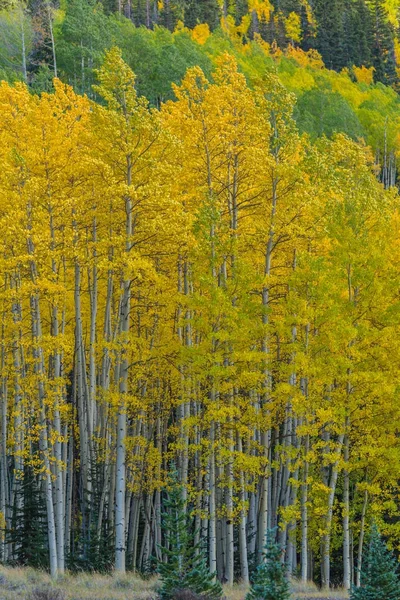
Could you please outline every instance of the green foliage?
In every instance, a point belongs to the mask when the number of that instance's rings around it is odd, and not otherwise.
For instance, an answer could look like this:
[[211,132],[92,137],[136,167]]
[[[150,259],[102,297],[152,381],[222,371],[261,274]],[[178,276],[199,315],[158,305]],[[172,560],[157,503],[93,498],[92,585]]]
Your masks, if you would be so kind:
[[0,10],[0,69],[4,70],[7,74],[7,79],[15,80],[16,76],[21,79],[27,79],[27,68],[28,56],[32,48],[33,38],[33,30],[32,23],[28,14],[21,4],[18,4],[10,10]]
[[388,550],[384,541],[383,541],[376,525],[374,524],[371,531],[367,555],[364,559],[361,575],[361,587],[353,589],[351,593],[351,600],[400,600],[400,583],[398,573],[398,564],[396,559]]
[[361,138],[363,130],[355,113],[349,104],[339,93],[326,90],[317,89],[313,89],[303,94],[300,98],[297,105],[295,115],[300,130],[309,134],[313,140],[324,135],[331,137],[336,133],[341,132],[346,134],[353,139]]
[[170,476],[170,482],[168,490],[168,497],[164,503],[166,511],[163,515],[162,527],[164,535],[164,545],[161,549],[165,559],[158,562],[158,570],[161,580],[160,597],[164,600],[173,600],[176,593],[183,590],[192,592],[210,600],[218,600],[222,594],[221,585],[215,579],[215,575],[210,573],[201,547],[195,544],[191,526],[190,519],[187,514],[185,502],[183,498],[183,487],[179,484],[177,473],[173,472]]
[[263,561],[258,567],[255,573],[250,591],[247,595],[246,600],[290,600],[290,588],[285,567],[282,561],[282,548],[275,541],[275,530],[268,530],[264,553]]
[[207,75],[211,69],[211,61],[198,44],[194,41],[188,33],[184,31],[173,34],[166,29],[158,27],[153,32],[143,27],[136,28],[126,19],[121,19],[116,23],[117,29],[117,44],[123,49],[123,57],[136,74],[136,83],[139,96],[144,94],[153,106],[158,106],[163,102],[174,98],[171,83],[179,84],[188,68],[194,66],[200,66]]
[[78,92],[90,94],[94,80],[92,71],[100,65],[104,51],[112,45],[114,26],[114,21],[105,15],[101,5],[92,0],[69,0],[64,20],[58,33],[57,46],[57,56],[59,69],[63,72],[65,78]]

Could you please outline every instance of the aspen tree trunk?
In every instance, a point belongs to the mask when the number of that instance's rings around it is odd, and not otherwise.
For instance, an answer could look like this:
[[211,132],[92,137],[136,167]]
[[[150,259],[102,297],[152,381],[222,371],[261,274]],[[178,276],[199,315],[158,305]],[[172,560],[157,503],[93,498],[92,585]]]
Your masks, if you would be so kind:
[[[269,521],[268,509],[269,505],[269,478],[265,472],[262,478],[262,484],[260,494],[260,503],[258,523],[258,555],[259,561],[263,561],[263,553]],[[266,247],[265,256],[265,277],[267,278],[271,275],[272,256],[275,233],[275,223],[277,210],[278,192],[278,177],[274,173],[272,184],[272,199],[270,219],[270,225]],[[271,390],[271,375],[268,364],[269,358],[269,347],[268,334],[264,333],[261,350],[265,357],[264,361],[265,365],[264,370],[264,386],[265,390],[264,394],[263,403],[264,409],[269,402]],[[262,296],[262,304],[263,308],[262,323],[266,330],[269,322],[270,289],[268,285],[263,287]],[[271,436],[269,431],[264,431],[261,435],[261,440],[264,451],[265,465],[266,471],[269,458],[269,449]]]
[[344,458],[345,468],[343,474],[343,552],[343,587],[348,591],[351,587],[351,571],[350,548],[350,508],[349,485],[349,472],[347,468],[349,460],[349,436],[348,432],[349,426],[349,418],[346,416],[346,432],[344,442]]
[[256,506],[258,498],[257,493],[253,492],[250,495],[248,517],[247,535],[248,553],[250,555],[254,555],[256,551],[257,535],[257,508]]
[[[101,389],[104,395],[108,392],[110,384],[111,370],[111,363],[110,352],[107,344],[111,341],[113,336],[111,318],[111,308],[114,288],[113,273],[109,268],[107,276],[107,294],[104,312],[104,318],[103,339],[105,343],[102,355],[100,382]],[[103,402],[100,406],[99,425],[99,433],[101,438],[107,438],[107,429],[108,407],[107,403]],[[106,479],[109,474],[107,471],[108,464],[106,463],[104,470]],[[112,252],[109,257],[110,261],[112,258]]]
[[150,9],[150,0],[146,0],[146,26],[149,30],[151,24]]
[[58,77],[57,66],[56,52],[53,25],[53,20],[52,9],[49,0],[46,0],[47,13],[48,17],[49,28],[51,44],[52,51],[53,63],[54,77],[56,78]]
[[[189,437],[186,423],[183,432],[183,454],[182,477],[182,482],[185,487],[185,501],[187,494],[189,459]],[[194,384],[189,375],[184,383],[185,387],[184,417],[185,421],[190,417],[191,409],[191,395]],[[192,347],[192,334],[191,311],[187,309],[185,316],[185,345],[188,349]],[[184,293],[187,298],[190,294],[190,264],[185,260],[184,267]]]
[[[310,437],[308,433],[304,440],[304,457],[302,471],[301,498],[300,497],[301,509],[301,578],[302,582],[307,582],[308,578],[309,568],[308,559],[309,555],[308,540],[308,488],[309,466],[308,456],[310,448]],[[300,383],[301,393],[307,401],[308,395],[308,377],[302,377]],[[308,352],[309,344],[310,325],[308,323],[305,328],[305,351]]]
[[[58,347],[54,352],[53,358],[54,362],[53,368],[55,392],[54,423],[53,425],[56,436],[54,452],[55,462],[55,505],[56,532],[57,542],[57,555],[58,569],[59,573],[64,573],[65,567],[65,503],[64,480],[64,471],[62,449],[62,434],[60,410],[60,404],[62,400],[62,387],[60,382],[62,374],[61,369],[61,355]],[[55,344],[58,345],[59,329],[59,319],[57,306],[53,304],[52,313],[52,335],[55,339]],[[49,224],[51,239],[51,251],[54,252],[56,243],[55,242],[54,220],[51,206],[49,206]],[[51,262],[51,266],[54,282],[57,283],[57,267],[55,259],[52,257]]]
[[93,259],[93,266],[89,274],[89,282],[91,274],[91,285],[89,286],[90,306],[90,336],[89,359],[89,426],[92,433],[95,431],[96,417],[96,356],[96,333],[98,302],[98,281],[97,258],[97,252],[96,248],[97,240],[97,225],[96,218],[94,218],[92,228],[92,240],[94,247],[92,259]]
[[[278,507],[284,509],[289,506],[290,488],[289,483],[289,469],[287,461],[287,456],[284,457],[284,464],[281,455],[280,462],[280,467],[278,476],[279,486],[279,493],[277,494],[278,500]],[[278,533],[278,542],[283,550],[281,557],[282,564],[287,558],[287,523],[281,523]],[[281,444],[283,447],[288,446],[288,441],[291,435],[291,417],[286,416],[283,429],[283,434]],[[289,408],[286,406],[286,413],[289,414]]]
[[[240,561],[241,579],[245,584],[249,584],[248,546],[247,548],[247,522],[245,506],[246,497],[245,494],[245,483],[243,470],[241,468],[240,475],[240,499],[241,507],[240,512],[239,535],[239,545]],[[238,432],[238,439],[237,446],[239,454],[243,452],[241,435]]]
[[256,10],[252,10],[251,14],[251,18],[252,28],[254,33],[258,33],[259,31],[259,23],[258,16]]
[[[1,414],[1,442],[0,465],[0,482],[1,504],[1,510],[3,522],[3,526],[7,529],[8,521],[8,513],[10,504],[9,495],[9,479],[7,459],[7,379],[3,376],[1,379],[1,402],[0,406]],[[1,543],[1,561],[6,562],[8,558],[7,545],[6,546],[5,530],[0,535]],[[4,337],[4,325],[2,331],[1,363],[2,373],[4,373],[5,358]]]
[[[216,576],[218,571],[217,556],[217,519],[216,512],[217,508],[216,485],[216,424],[214,420],[210,423],[210,452],[208,468],[209,476],[208,480],[209,486],[209,562],[210,572]],[[212,206],[214,200],[214,196],[212,172],[210,151],[207,143],[208,133],[204,123],[203,126],[204,139],[206,140],[205,149],[207,169],[207,177],[209,201]],[[217,275],[215,261],[215,226],[212,222],[210,226],[210,249],[211,275],[214,281],[217,279]],[[214,406],[217,400],[217,392],[212,381],[210,396],[210,403]]]
[[110,466],[110,482],[108,490],[108,502],[107,521],[108,527],[110,531],[115,531],[115,500],[116,478],[115,476],[116,472],[115,460],[113,462]]
[[[65,525],[65,505],[63,468],[62,445],[61,439],[62,437],[61,420],[59,407],[57,404],[54,411],[54,428],[57,438],[55,442],[55,456],[56,462],[55,466],[56,476],[56,520],[57,542],[57,553],[58,569],[59,573],[64,573],[65,567],[65,559],[64,555],[65,547],[64,529]],[[54,376],[57,382],[61,377],[61,357],[57,350],[54,356]],[[53,336],[57,338],[59,334],[58,327],[58,320],[57,309],[53,308]],[[61,398],[60,384],[56,383],[56,402],[60,402]]]
[[273,469],[271,479],[270,477],[271,490],[270,488],[271,503],[270,501],[271,513],[270,518],[271,528],[274,528],[278,526],[278,520],[279,504],[281,489],[281,480],[282,474],[279,466],[280,458],[278,449],[280,444],[280,434],[279,427],[275,427],[272,432],[271,445],[271,461],[274,461],[276,465]]
[[[101,390],[105,399],[109,390],[110,382],[111,363],[110,352],[107,345],[112,339],[111,307],[113,292],[113,271],[109,269],[107,275],[107,291],[104,312],[103,340],[104,346],[101,362],[101,368],[99,378]],[[96,533],[98,548],[101,540],[101,533],[103,520],[106,515],[105,508],[107,497],[109,501],[109,512],[113,503],[113,498],[110,489],[113,479],[112,472],[112,468],[109,457],[106,457],[103,470],[103,487],[101,493]],[[109,413],[108,404],[103,398],[103,402],[99,403],[97,415],[97,429],[100,439],[105,439],[110,446],[108,419]],[[112,250],[109,255],[109,259],[112,260]],[[111,530],[111,520],[108,525]]]
[[[294,575],[297,570],[297,523],[296,518],[292,518],[288,524],[287,549],[287,570],[290,576]],[[297,501],[297,494],[298,470],[297,468],[293,474],[293,478],[296,483],[290,484],[289,505],[291,506],[295,506]]]
[[105,475],[99,504],[97,526],[97,539],[99,544],[101,537],[101,532],[103,520],[105,503],[109,488],[109,482],[110,476],[109,478],[110,469],[108,464],[106,464],[105,471]]
[[[297,434],[297,420],[293,413],[292,401],[290,402],[287,409],[288,430],[287,439],[287,443],[290,448],[290,457],[296,449],[296,459],[289,458],[289,465],[287,469],[288,478],[286,484],[288,492],[287,497],[288,505],[295,506],[297,499],[297,495],[298,467],[293,470],[293,463],[297,463],[298,452],[299,448]],[[289,522],[287,528],[287,555],[286,559],[288,573],[291,577],[297,568],[296,533],[297,523],[294,517]],[[294,369],[289,378],[289,383],[294,390],[293,395],[296,392],[297,376]],[[297,328],[294,323],[292,326],[292,343],[295,344],[297,340]],[[293,271],[295,271],[297,264],[297,254],[295,248],[293,262]],[[291,363],[295,363],[295,352],[292,352]],[[289,480],[291,474],[292,481]],[[292,317],[295,319],[296,315]]]
[[[197,486],[196,510],[195,523],[195,544],[199,545],[201,540],[203,551],[207,549],[209,544],[208,539],[208,469],[203,467],[201,460],[201,453],[200,448],[204,437],[202,428],[199,421],[195,428],[194,440],[197,447],[194,458],[194,468],[196,472]],[[193,412],[196,418],[200,421],[202,408],[201,395],[201,387],[198,381],[195,384],[195,399],[193,408]],[[196,337],[194,337],[194,344],[196,344]],[[193,292],[193,285],[190,290]]]
[[139,525],[140,513],[141,502],[139,498],[134,498],[134,504],[132,521],[131,526],[132,527],[129,548],[128,548],[130,556],[132,557],[131,562],[133,570],[136,571],[137,565],[137,559],[138,537],[138,529]]
[[[44,470],[43,481],[45,489],[45,493],[47,514],[47,522],[50,568],[51,576],[57,579],[58,571],[57,544],[53,497],[53,487],[52,485],[49,442],[49,437],[46,412],[44,379],[45,379],[44,355],[42,347],[42,329],[40,307],[39,292],[35,291],[30,298],[32,330],[34,367],[38,382],[38,392],[40,423],[40,436],[39,447],[44,466]],[[27,250],[30,257],[30,274],[32,283],[36,288],[38,277],[37,268],[34,256],[34,246],[30,234],[27,240]],[[28,227],[30,233],[31,228],[32,212],[32,208],[29,203],[27,207]]]
[[[22,487],[24,468],[23,450],[24,448],[24,419],[23,396],[21,388],[22,369],[21,365],[20,346],[20,323],[22,319],[22,309],[19,301],[15,300],[12,305],[13,321],[16,330],[14,331],[12,353],[13,357],[14,377],[14,432],[15,439],[14,450],[15,454],[14,463],[14,470],[12,486],[11,508],[21,514],[24,502]],[[16,295],[18,294],[19,280],[19,276],[16,274],[13,287]],[[15,552],[19,549],[14,545],[12,547],[12,556],[15,556]],[[16,529],[19,530],[22,524],[16,522]]]
[[209,504],[209,471],[208,468],[204,478],[204,482],[201,507],[204,515],[201,521],[201,529],[200,529],[197,542],[203,541],[204,547],[206,549],[210,547],[209,532],[210,531],[209,522],[210,509]]
[[[349,441],[350,429],[350,419],[347,413],[345,419],[344,454],[343,487],[343,580],[343,586],[346,590],[350,590],[352,582],[351,538],[350,525],[350,493],[349,488],[350,484],[349,465],[350,439]],[[354,290],[352,280],[352,266],[350,263],[347,268],[348,280],[348,286],[349,302],[356,306],[357,300],[357,290]],[[346,385],[346,393],[349,405],[352,390],[350,380],[351,370],[347,369],[349,378]],[[352,346],[354,342],[352,340],[348,346]],[[349,411],[349,407],[347,407],[347,412]]]
[[[234,580],[234,536],[233,513],[233,467],[232,458],[230,458],[227,469],[228,486],[226,492],[226,508],[227,514],[225,519],[226,531],[226,581],[229,586],[233,586]],[[229,440],[229,452],[231,457],[233,456],[234,448],[232,439]]]
[[[225,501],[226,513],[223,525],[222,534],[223,544],[225,548],[224,557],[225,555],[225,562],[224,569],[226,582],[229,586],[233,586],[234,578],[234,536],[233,513],[233,481],[234,477],[233,468],[233,458],[234,448],[232,426],[232,418],[228,416],[227,423],[229,428],[228,433],[228,454],[229,452],[228,462],[225,469],[225,474],[227,481],[227,486],[225,490]],[[234,397],[233,390],[229,390],[229,408],[233,408],[233,399]],[[229,361],[225,360],[223,366],[228,367]]]
[[[194,541],[196,548],[201,542],[203,548],[208,548],[208,540],[206,519],[202,520],[201,516],[201,512],[206,513],[206,508],[203,504],[203,499],[205,499],[207,483],[203,486],[203,474],[201,466],[199,462],[199,452],[196,452],[194,467],[197,473],[196,480],[196,488],[197,494],[195,508],[195,525],[194,529],[195,533],[195,537]],[[201,438],[197,431],[196,432],[195,442],[198,446],[201,442]],[[198,427],[195,428],[198,430]]]
[[361,583],[362,557],[363,559],[363,548],[365,533],[365,520],[368,502],[368,492],[369,491],[365,490],[360,523],[360,533],[358,547],[357,558],[356,581],[356,587],[360,587]]
[[161,494],[159,488],[155,492],[154,507],[154,511],[155,533],[155,548],[157,559],[160,560],[162,559],[160,545],[161,547],[162,539],[161,514],[162,509],[161,508]]
[[306,458],[304,459],[303,470],[303,476],[301,490],[301,580],[306,583],[308,579],[308,483],[309,465],[307,457],[309,450],[309,435],[307,435],[304,444],[304,450]]
[[[215,454],[215,424],[211,422],[210,431],[210,447],[209,470],[209,565],[211,573],[216,574],[217,572],[217,541],[216,518],[216,477]],[[211,402],[214,403],[216,399],[214,389],[211,392]]]
[[[187,377],[185,365],[183,365],[181,375],[181,404],[178,408],[178,418],[180,425],[181,447],[182,447],[180,459],[180,477],[183,488],[182,492],[186,510],[189,459],[188,454],[189,439],[187,431],[186,418],[190,416],[190,400],[188,400],[188,395],[190,398],[190,382]],[[186,309],[183,327],[179,322],[178,329],[178,335],[181,341],[182,346],[190,348],[192,343],[190,315],[190,311]],[[178,271],[178,292],[183,293],[187,297],[189,294],[189,268],[186,260],[183,264],[179,260]],[[181,312],[179,309],[178,314],[178,322],[181,317]]]
[[75,288],[74,292],[75,306],[75,367],[77,375],[77,395],[80,437],[80,449],[82,480],[84,490],[84,494],[90,496],[92,487],[92,468],[91,445],[92,431],[90,430],[88,388],[86,378],[86,365],[83,334],[81,306],[81,268],[78,259],[75,259]]
[[27,64],[25,32],[25,25],[24,20],[25,14],[23,9],[21,5],[20,10],[20,18],[21,38],[21,42],[22,64],[22,70],[24,82],[26,83],[28,82],[27,69]]
[[[128,392],[128,339],[130,324],[131,284],[130,279],[125,279],[122,284],[123,289],[120,314],[120,323],[121,345],[119,365],[119,389],[120,397],[118,406],[117,425],[117,442],[116,477],[115,486],[116,493],[115,516],[115,570],[124,574],[126,567],[126,534],[125,511],[126,481],[126,442],[127,428],[126,399]],[[133,227],[132,202],[128,194],[125,199],[126,225],[126,235],[125,252],[128,257],[132,241]],[[127,155],[127,169],[126,182],[129,187],[132,183],[132,157]]]
[[[43,382],[44,370],[43,351],[40,345],[41,335],[41,321],[38,295],[33,295],[31,299],[32,323],[32,331],[35,344],[33,353],[35,361],[35,369],[38,376],[38,390],[40,413],[40,424],[41,428],[40,439],[40,448],[45,470],[44,477],[46,504],[50,563],[50,570],[52,578],[57,578],[58,572],[56,529],[53,500],[53,491],[51,475],[51,467],[49,457],[49,452],[48,433],[45,402],[45,392]],[[37,276],[33,276],[34,282]]]
[[331,474],[329,484],[329,488],[327,512],[324,521],[324,531],[321,542],[321,575],[322,587],[325,589],[329,589],[330,585],[330,555],[331,533],[333,513],[333,507],[339,470],[339,458],[341,453],[344,440],[344,434],[340,434],[337,443],[335,453],[338,458],[332,466]]
[[149,517],[151,510],[151,498],[148,494],[146,498],[142,504],[143,512],[145,520],[145,524],[139,561],[139,564],[143,570],[148,566],[148,562],[151,554],[151,522]]
[[[219,516],[216,521],[217,541],[217,571],[218,579],[222,582],[226,582],[226,523],[225,519]],[[217,486],[216,491],[216,502],[218,507],[222,507],[224,498],[223,493],[224,489],[220,486]],[[216,470],[217,476],[217,480],[221,482],[221,469],[219,465]]]
[[[116,496],[115,509],[115,529],[116,533],[115,550],[115,568],[117,572],[125,573],[126,541],[125,505],[126,485],[126,448],[125,444],[127,431],[127,418],[124,406],[121,401],[118,409],[117,426],[117,453],[116,470],[115,474],[116,478],[115,489]],[[126,358],[121,360],[122,372],[120,382],[120,394],[127,394],[127,371],[128,367]]]
[[[71,540],[72,518],[72,504],[73,496],[74,474],[74,443],[73,428],[68,442],[68,453],[66,485],[66,497],[65,520],[65,548],[68,552],[70,548]],[[75,391],[73,391],[73,398],[75,394]],[[74,383],[74,388],[76,387]]]
[[[229,417],[228,422],[229,431],[228,432],[229,457],[227,467],[226,511],[227,512],[226,523],[226,578],[228,585],[233,586],[234,580],[234,551],[233,492],[234,474],[233,469],[234,445],[233,424],[232,417]],[[230,215],[230,222],[232,247],[231,262],[231,277],[235,282],[237,265],[236,246],[238,222],[238,182],[239,158],[237,154],[234,154],[232,168],[233,172],[232,181],[230,181],[230,171],[228,174],[228,207]],[[229,392],[229,407],[231,413],[234,407],[235,397],[237,390],[233,387]],[[227,274],[226,261],[225,259],[223,280],[225,287],[227,283]],[[236,304],[236,297],[232,296],[231,301],[233,308]],[[225,367],[230,366],[231,362],[228,357],[225,361]],[[231,354],[232,349],[227,347],[227,353]]]

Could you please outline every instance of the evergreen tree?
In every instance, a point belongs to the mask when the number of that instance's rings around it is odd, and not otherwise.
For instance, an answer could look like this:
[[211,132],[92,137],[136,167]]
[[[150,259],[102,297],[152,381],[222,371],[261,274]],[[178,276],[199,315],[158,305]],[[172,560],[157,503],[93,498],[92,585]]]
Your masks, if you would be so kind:
[[392,27],[388,21],[387,13],[384,4],[384,0],[371,0],[369,2],[372,14],[373,32],[372,55],[372,64],[375,70],[375,80],[383,83],[387,85],[393,85],[396,81],[397,77],[396,70],[396,64],[394,44],[394,32]]
[[[71,547],[71,551],[68,556],[68,564],[70,569],[74,571],[93,571],[105,573],[111,570],[113,563],[113,555],[114,551],[113,546],[114,530],[110,523],[106,520],[101,521],[101,528],[98,530],[99,516],[99,508],[101,501],[101,485],[95,484],[102,482],[102,475],[100,466],[100,462],[95,462],[92,468],[91,479],[94,485],[91,491],[84,490],[80,499],[81,511],[81,519],[79,523],[73,523],[73,542]],[[104,507],[106,511],[108,508],[107,502]]]
[[194,542],[194,537],[182,493],[183,487],[179,484],[176,471],[170,477],[170,483],[168,491],[168,496],[164,504],[166,511],[163,515],[163,521],[162,526],[165,544],[162,548],[162,552],[167,561],[159,561],[158,569],[161,579],[160,597],[164,600],[172,600],[178,591],[187,590],[200,595],[207,600],[217,600],[221,597],[222,591],[221,585],[215,579],[215,575],[210,573],[201,547]]
[[215,29],[219,24],[220,16],[220,7],[217,0],[203,0],[202,2],[198,2],[198,0],[187,0],[185,7],[185,25],[190,28],[192,28],[200,23],[208,23],[211,30]]
[[131,4],[131,18],[133,22],[136,26],[144,25],[151,28],[154,14],[154,10],[153,3],[149,1],[143,0],[134,0]]
[[270,44],[276,43],[279,48],[283,48],[287,45],[286,42],[286,34],[284,22],[283,13],[280,13],[276,15],[273,12],[270,17],[268,22],[262,19],[260,23],[260,33],[263,38]]
[[238,26],[241,22],[243,17],[247,14],[248,14],[248,1],[246,0],[235,0],[235,21]]
[[373,42],[372,37],[372,25],[371,14],[363,0],[357,0],[357,2],[349,4],[346,8],[343,16],[344,36],[344,42],[343,46],[344,54],[344,60],[347,66],[359,66],[363,65],[367,67],[371,65],[371,50]]
[[159,14],[159,20],[158,24],[163,26],[172,31],[174,30],[179,20],[180,21],[184,22],[185,0],[164,0],[162,4],[160,5],[161,7]]
[[305,5],[303,3],[300,9],[301,27],[302,33],[301,48],[306,51],[309,50],[315,46],[315,40],[316,32],[315,23],[309,18],[309,14]]
[[352,589],[351,600],[400,600],[400,583],[398,575],[398,566],[395,557],[390,553],[380,535],[377,526],[374,524],[371,531],[367,557],[363,564],[363,568],[361,574],[361,587]]
[[290,590],[285,567],[281,560],[282,549],[275,541],[275,530],[268,531],[264,553],[264,560],[258,567],[254,576],[251,589],[245,600],[289,600],[290,596]]
[[24,470],[22,486],[18,492],[13,509],[12,526],[6,537],[7,544],[13,548],[13,553],[15,562],[20,565],[24,565],[42,569],[48,567],[48,537],[46,517],[46,507],[43,495],[32,468],[25,466]]
[[345,42],[344,25],[343,20],[344,6],[342,0],[331,0],[327,3],[326,0],[316,0],[314,4],[314,12],[318,23],[317,30],[317,35],[315,41],[315,47],[320,53],[327,67],[332,69],[339,70],[346,65],[345,53],[344,48]]

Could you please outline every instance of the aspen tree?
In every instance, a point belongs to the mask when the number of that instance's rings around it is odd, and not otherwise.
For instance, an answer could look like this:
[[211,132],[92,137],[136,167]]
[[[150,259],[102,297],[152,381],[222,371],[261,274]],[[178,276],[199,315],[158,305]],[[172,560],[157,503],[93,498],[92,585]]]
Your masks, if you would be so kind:
[[138,225],[140,203],[146,193],[146,185],[150,176],[148,168],[151,149],[157,138],[157,130],[152,123],[152,117],[145,100],[137,97],[135,90],[135,76],[126,64],[122,61],[120,51],[112,48],[107,55],[103,65],[98,73],[99,85],[94,89],[106,100],[108,111],[97,109],[98,127],[103,127],[101,133],[103,146],[110,165],[115,169],[117,177],[116,184],[125,213],[125,271],[122,275],[118,322],[117,327],[118,333],[119,355],[117,368],[120,397],[118,401],[117,412],[116,498],[116,525],[115,566],[117,571],[125,572],[126,536],[125,508],[126,484],[126,475],[127,397],[129,393],[129,364],[127,344],[129,335],[132,287],[132,280],[129,256],[136,245],[135,236]]

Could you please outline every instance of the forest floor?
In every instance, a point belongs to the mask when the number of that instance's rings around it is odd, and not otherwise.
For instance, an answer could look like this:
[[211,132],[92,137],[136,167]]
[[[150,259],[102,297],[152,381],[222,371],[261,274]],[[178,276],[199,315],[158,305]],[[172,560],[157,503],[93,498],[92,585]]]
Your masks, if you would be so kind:
[[[84,573],[77,575],[64,575],[54,584],[47,573],[29,568],[9,568],[0,566],[0,600],[157,600],[157,579],[153,578],[144,580],[133,574],[129,574],[125,576],[92,574]],[[297,582],[293,582],[293,600],[343,600],[349,597],[341,589],[325,594],[312,585],[303,586]],[[247,587],[243,585],[236,585],[232,588],[224,587],[224,595],[227,600],[244,600],[247,592]]]

